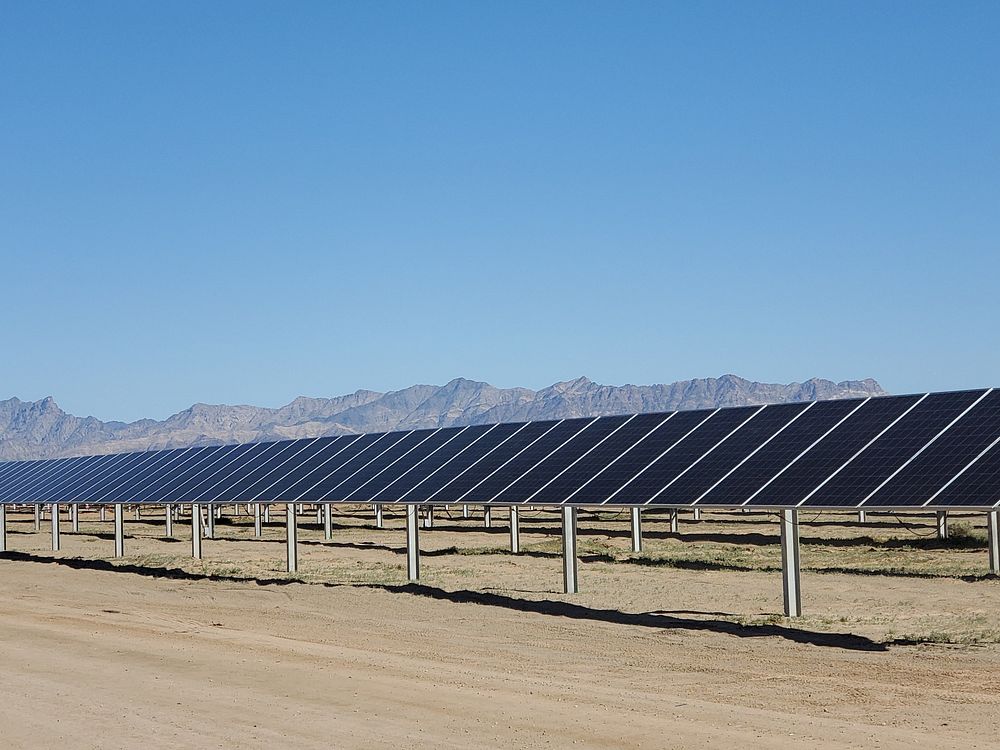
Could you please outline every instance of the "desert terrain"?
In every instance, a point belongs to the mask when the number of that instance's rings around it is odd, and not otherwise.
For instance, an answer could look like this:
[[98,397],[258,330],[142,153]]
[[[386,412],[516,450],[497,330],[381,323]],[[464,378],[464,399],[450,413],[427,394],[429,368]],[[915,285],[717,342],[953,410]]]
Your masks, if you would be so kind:
[[191,558],[189,521],[178,521],[166,539],[161,507],[127,515],[125,558],[113,559],[112,523],[86,510],[78,534],[62,521],[62,549],[51,552],[48,519],[37,532],[29,512],[8,513],[8,552],[0,556],[0,662],[3,666],[0,737],[7,748],[371,748],[375,747],[514,748],[882,747],[1000,748],[1000,580],[988,575],[982,517],[954,513],[948,542],[935,539],[932,517],[872,515],[863,526],[849,514],[801,514],[804,617],[782,618],[778,524],[771,514],[707,513],[697,522],[685,514],[674,536],[665,515],[645,515],[645,551],[631,553],[627,513],[580,511],[580,594],[562,594],[558,515],[542,511],[521,511],[521,555],[509,554],[506,513],[495,510],[491,529],[485,528],[480,507],[466,521],[458,509],[436,510],[433,529],[421,529],[421,583],[406,583],[403,509],[389,507],[381,530],[367,507],[336,508],[330,542],[312,513],[300,518],[300,572],[284,573],[284,519],[277,505],[263,539],[253,539],[251,518],[227,511],[198,561]]

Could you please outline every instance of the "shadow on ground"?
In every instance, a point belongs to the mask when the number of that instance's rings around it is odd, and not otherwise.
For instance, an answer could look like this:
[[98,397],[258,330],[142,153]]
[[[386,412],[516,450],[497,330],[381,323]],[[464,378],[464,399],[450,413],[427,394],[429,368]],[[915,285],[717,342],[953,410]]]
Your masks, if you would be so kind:
[[635,613],[591,607],[564,601],[522,599],[499,593],[467,590],[452,591],[416,583],[399,584],[306,582],[293,578],[250,578],[228,575],[195,573],[176,568],[160,568],[131,564],[116,564],[108,561],[78,558],[61,558],[18,552],[5,552],[0,558],[11,561],[58,565],[70,568],[138,575],[153,578],[192,581],[217,581],[258,584],[262,586],[295,584],[374,589],[396,594],[404,594],[457,603],[495,607],[530,614],[607,623],[666,631],[703,631],[720,633],[740,638],[776,637],[802,644],[859,651],[882,652],[894,645],[913,645],[912,641],[879,642],[855,634],[818,632],[775,623],[747,624],[734,621],[740,616],[730,613],[678,611],[662,611]]

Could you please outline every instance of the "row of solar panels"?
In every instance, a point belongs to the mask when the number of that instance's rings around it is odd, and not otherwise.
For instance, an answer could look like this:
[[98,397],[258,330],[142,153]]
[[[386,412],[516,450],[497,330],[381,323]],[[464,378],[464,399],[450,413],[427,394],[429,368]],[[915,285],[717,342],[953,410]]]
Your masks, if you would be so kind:
[[869,508],[991,508],[1000,505],[1000,389],[943,393],[447,428],[5,463],[0,464],[0,503],[231,502],[275,501],[619,505]]

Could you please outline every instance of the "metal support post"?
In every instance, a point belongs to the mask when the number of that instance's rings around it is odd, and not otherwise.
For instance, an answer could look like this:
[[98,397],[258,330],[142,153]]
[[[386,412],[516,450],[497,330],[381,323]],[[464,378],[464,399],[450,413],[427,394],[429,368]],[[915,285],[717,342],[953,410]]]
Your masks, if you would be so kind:
[[995,575],[1000,575],[1000,511],[994,510],[987,513],[987,525],[988,547],[990,572]]
[[169,504],[164,505],[165,521],[165,533],[166,537],[171,538],[173,535],[173,517],[172,506]]
[[424,506],[424,528],[429,529],[433,528],[433,506],[427,505],[429,506]]
[[515,554],[520,553],[519,513],[519,508],[516,506],[510,506],[509,510],[510,518],[510,544],[511,552]]
[[259,539],[262,535],[262,509],[260,503],[253,503],[254,529],[254,536]]
[[106,522],[106,506],[101,505],[99,509],[99,518],[101,522]]
[[192,557],[195,559],[202,559],[203,555],[202,542],[203,534],[201,508],[197,505],[192,504],[191,509],[192,545]]
[[0,552],[8,552],[7,543],[7,534],[6,511],[6,505],[0,503]]
[[270,523],[270,503],[265,503],[263,510],[263,520],[265,524]]
[[78,533],[80,529],[79,526],[79,505],[73,502],[70,506],[71,528],[74,533]]
[[332,530],[332,507],[330,503],[327,503],[322,506],[322,511],[324,530],[324,538],[327,540],[331,540],[333,535]]
[[384,528],[383,509],[382,504],[375,504],[375,519],[377,528]]
[[51,547],[52,551],[59,551],[60,547],[60,516],[58,504],[51,504],[51,511],[50,515],[51,519]]
[[295,503],[286,503],[286,549],[287,572],[296,572],[298,568],[297,543],[297,509]]
[[419,580],[419,525],[418,512],[419,506],[415,505],[406,505],[407,560],[407,569],[408,581],[415,582]]
[[463,519],[468,519],[470,516],[470,506],[467,504],[463,504]]
[[484,528],[491,528],[492,524],[492,507],[487,504],[484,508]]
[[859,523],[863,524],[867,522],[867,514],[865,510],[859,510],[857,519]]
[[115,557],[124,557],[124,505],[119,503],[114,505],[115,550]]
[[784,613],[786,617],[797,617],[801,615],[800,554],[799,544],[798,511],[792,510],[781,510],[780,515],[780,533],[782,552],[782,568]]
[[937,538],[940,540],[947,540],[949,535],[948,532],[948,511],[937,511],[936,515],[937,529]]
[[670,512],[670,533],[677,534],[679,533],[679,513],[677,509],[672,509]]
[[696,521],[700,521],[701,519],[701,509],[696,507],[693,511],[693,520]]
[[641,552],[643,547],[642,536],[642,528],[641,509],[638,505],[631,508],[631,530],[632,552]]
[[579,593],[578,572],[577,529],[577,517],[578,513],[576,507],[562,507],[562,540],[564,593]]
[[[210,505],[207,508],[207,522],[205,534],[206,538],[213,539],[215,538],[215,530],[216,510],[214,506]],[[199,513],[200,511],[200,505],[199,507]]]
[[41,520],[42,508],[41,504],[34,504],[34,530],[37,532],[41,530]]

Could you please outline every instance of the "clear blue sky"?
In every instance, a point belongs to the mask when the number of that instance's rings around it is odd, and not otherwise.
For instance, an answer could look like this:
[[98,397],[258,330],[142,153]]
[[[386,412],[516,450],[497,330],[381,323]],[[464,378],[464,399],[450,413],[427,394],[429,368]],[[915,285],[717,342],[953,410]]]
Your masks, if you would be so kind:
[[610,384],[662,382],[727,373],[768,381],[875,377],[894,392],[1000,384],[1000,2],[748,3],[426,2],[422,3],[24,2],[0,4],[0,264],[3,318],[0,398],[53,396],[68,411],[108,418],[163,417],[196,401],[279,405],[300,394],[321,396],[467,377],[535,388],[583,374]]

